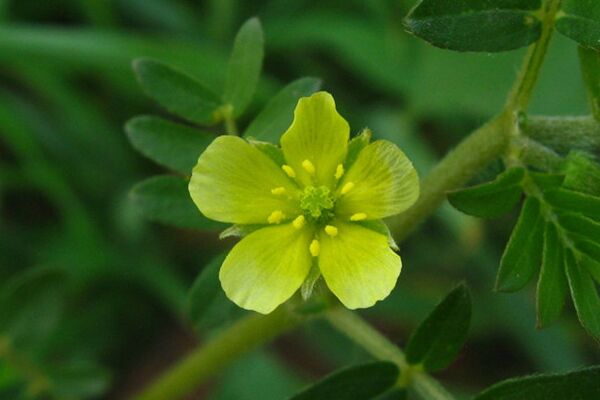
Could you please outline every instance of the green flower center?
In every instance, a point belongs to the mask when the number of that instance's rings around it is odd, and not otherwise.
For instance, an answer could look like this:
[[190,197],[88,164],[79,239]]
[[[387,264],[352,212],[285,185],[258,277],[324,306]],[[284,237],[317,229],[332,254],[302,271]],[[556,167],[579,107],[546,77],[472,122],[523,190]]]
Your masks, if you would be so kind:
[[300,198],[300,206],[311,218],[318,219],[324,215],[327,215],[331,213],[325,212],[334,208],[334,199],[329,188],[325,186],[313,187],[315,186],[306,186]]

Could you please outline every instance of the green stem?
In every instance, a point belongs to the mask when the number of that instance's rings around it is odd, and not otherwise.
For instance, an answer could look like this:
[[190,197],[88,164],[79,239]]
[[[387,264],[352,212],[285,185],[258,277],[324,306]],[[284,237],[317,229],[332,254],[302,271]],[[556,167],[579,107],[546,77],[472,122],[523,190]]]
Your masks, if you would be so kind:
[[528,116],[522,123],[520,127],[522,134],[552,149],[559,154],[564,155],[573,150],[585,151],[592,154],[600,154],[600,124],[592,116],[580,117],[560,117]]
[[507,100],[505,109],[517,112],[524,111],[527,107],[531,98],[531,94],[539,76],[539,72],[544,60],[554,29],[555,18],[557,13],[560,8],[561,0],[546,0],[543,4],[543,8],[541,12],[542,24],[542,28],[540,38],[534,45],[530,47],[524,61],[519,75]]
[[326,318],[334,327],[354,341],[376,358],[397,364],[401,372],[398,385],[402,387],[406,387],[410,386],[421,398],[429,400],[452,400],[455,398],[449,393],[433,378],[418,368],[409,365],[406,360],[405,356],[401,349],[391,342],[384,336],[356,314],[345,309],[337,307],[332,309],[325,314]]
[[183,398],[208,379],[219,372],[241,355],[301,323],[307,317],[302,317],[291,314],[285,307],[281,307],[269,315],[252,314],[240,320],[216,337],[203,344],[176,365],[135,398],[137,400],[175,400]]
[[407,212],[387,221],[394,238],[399,242],[403,240],[419,223],[436,210],[440,203],[445,200],[447,192],[462,186],[484,167],[502,154],[509,142],[509,136],[505,134],[507,117],[503,115],[492,120],[471,134],[454,149],[447,154],[432,170],[428,176],[422,181],[420,198]]
[[238,136],[239,134],[237,126],[235,119],[233,115],[233,105],[228,104],[221,107],[221,114],[223,118],[223,122],[225,126],[226,134],[231,135]]

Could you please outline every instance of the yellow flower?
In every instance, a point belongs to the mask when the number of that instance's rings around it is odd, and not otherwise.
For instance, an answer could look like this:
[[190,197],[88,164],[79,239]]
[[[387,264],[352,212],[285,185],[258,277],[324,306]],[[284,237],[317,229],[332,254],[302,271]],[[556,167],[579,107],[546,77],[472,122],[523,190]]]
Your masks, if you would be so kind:
[[368,131],[349,142],[349,124],[337,113],[332,96],[324,91],[299,100],[291,125],[281,138],[281,147],[254,144],[234,136],[219,136],[200,157],[194,169],[189,186],[191,196],[200,211],[210,219],[254,228],[229,253],[220,269],[220,279],[226,295],[241,307],[263,313],[269,313],[292,296],[308,278],[311,282],[321,274],[329,289],[350,309],[369,307],[389,294],[395,285],[401,269],[401,259],[390,247],[387,230],[381,219],[404,211],[414,203],[420,193],[417,173],[404,153],[393,143],[382,140],[369,143],[370,135]]

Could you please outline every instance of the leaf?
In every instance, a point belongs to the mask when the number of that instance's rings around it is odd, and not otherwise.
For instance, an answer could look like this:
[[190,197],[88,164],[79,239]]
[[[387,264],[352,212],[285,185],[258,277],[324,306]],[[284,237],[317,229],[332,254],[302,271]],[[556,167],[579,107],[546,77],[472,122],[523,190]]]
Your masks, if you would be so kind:
[[541,33],[541,22],[533,11],[538,10],[541,6],[540,0],[456,0],[452,1],[440,0],[422,0],[411,12],[404,21],[405,26],[408,31],[437,47],[460,51],[496,52],[515,49],[529,45],[538,39]]
[[214,124],[219,120],[218,110],[221,105],[219,98],[199,82],[187,75],[163,63],[149,59],[138,59],[133,62],[133,67],[139,82],[146,93],[169,111],[189,121],[201,124]]
[[321,85],[321,79],[307,77],[301,78],[289,84],[279,91],[266,105],[245,130],[244,135],[246,137],[275,143],[279,141],[280,136],[284,133],[291,124],[293,119],[293,112],[299,98],[308,96],[320,89]]
[[398,378],[399,370],[395,364],[388,362],[372,362],[339,370],[327,376],[315,384],[307,388],[289,399],[292,400],[345,400],[370,399],[384,392],[394,386]]
[[184,125],[179,124],[154,116],[140,116],[129,120],[124,128],[133,147],[149,158],[166,167],[178,172],[189,175],[199,156],[210,143],[215,136]]
[[497,178],[493,181],[474,186],[464,189],[453,191],[448,193],[448,200],[455,208],[466,214],[483,218],[494,218],[509,212],[516,204],[520,199],[522,191],[521,184],[525,174],[525,170],[519,167],[510,169],[497,176]]
[[600,3],[592,0],[564,0],[562,4],[562,10],[564,13],[561,17],[557,19],[555,26],[559,32],[577,42],[583,47],[600,50]]
[[554,207],[573,212],[577,212],[596,220],[600,220],[600,215],[597,210],[600,210],[600,198],[582,193],[562,188],[548,191],[544,193],[544,197],[547,202]]
[[225,104],[231,104],[233,107],[234,116],[238,116],[242,114],[250,102],[254,94],[261,70],[264,53],[263,34],[261,25],[258,18],[252,18],[243,24],[236,36],[232,52],[228,66],[223,97]]
[[157,222],[182,228],[205,230],[222,230],[226,225],[205,218],[195,206],[188,192],[188,180],[180,177],[167,175],[153,177],[143,181],[134,186],[130,193],[130,198],[138,212],[148,219]]
[[413,365],[421,364],[426,371],[433,372],[446,368],[456,357],[465,342],[468,332],[471,315],[471,301],[468,289],[464,284],[460,285],[450,292],[446,297],[418,327],[409,340],[406,350],[406,357],[408,362]]
[[58,398],[63,399],[69,399],[97,397],[105,392],[109,388],[110,382],[110,375],[107,370],[93,363],[80,361],[81,362],[74,362],[60,366],[53,366],[49,372],[53,384],[52,389],[53,394]]
[[600,341],[600,298],[597,291],[596,285],[586,268],[582,265],[580,260],[570,251],[566,251],[566,268],[568,280],[575,308],[580,321],[586,330],[594,337]]
[[546,223],[544,235],[544,243],[541,270],[537,286],[536,300],[537,310],[537,325],[541,328],[547,326],[556,320],[561,314],[563,310],[568,289],[567,279],[565,273],[563,250],[556,228],[553,223]]
[[233,320],[236,316],[241,315],[242,311],[232,302],[227,298],[221,287],[219,279],[219,271],[226,254],[221,254],[212,258],[202,270],[194,282],[188,294],[187,307],[187,313],[193,325],[197,330],[210,329],[220,325],[229,320]]
[[565,175],[563,186],[568,189],[573,190],[587,194],[596,196],[600,196],[600,168],[597,163],[590,159],[586,154],[578,152],[572,152],[568,155],[566,164],[564,169]]
[[540,204],[538,200],[529,196],[525,202],[516,225],[511,235],[508,243],[502,256],[496,282],[496,290],[503,291],[516,291],[525,286],[541,263],[543,229],[544,225],[540,213]]
[[587,49],[583,47],[579,47],[579,58],[584,82],[585,82],[592,111],[592,114],[597,121],[600,121],[600,51],[593,49]]
[[575,371],[564,374],[542,374],[510,379],[496,384],[486,389],[477,395],[473,400],[562,400],[571,399],[590,400],[600,398],[600,365]]

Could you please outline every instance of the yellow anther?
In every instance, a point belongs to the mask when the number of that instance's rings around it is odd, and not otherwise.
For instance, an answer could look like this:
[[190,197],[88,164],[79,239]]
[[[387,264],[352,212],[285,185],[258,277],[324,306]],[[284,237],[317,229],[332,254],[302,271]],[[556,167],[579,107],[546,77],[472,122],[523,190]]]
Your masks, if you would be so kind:
[[326,225],[324,229],[326,233],[327,234],[332,237],[334,237],[338,235],[338,228],[334,226],[330,225]]
[[285,187],[278,187],[271,189],[271,193],[274,195],[282,195],[286,193],[286,191]]
[[366,219],[367,218],[367,214],[363,213],[354,213],[350,218],[351,221],[361,221]]
[[313,257],[317,257],[319,255],[320,251],[320,244],[318,240],[316,239],[314,239],[311,243],[309,247],[309,250],[311,254]]
[[273,224],[279,224],[283,219],[285,217],[282,211],[280,210],[276,210],[272,212],[267,219],[268,223]]
[[348,182],[342,187],[341,192],[341,194],[344,195],[351,191],[354,187],[355,186],[353,182]]
[[336,170],[335,175],[335,179],[338,180],[342,177],[345,171],[343,166],[342,164],[338,164]]
[[304,226],[305,222],[305,217],[302,215],[300,215],[294,219],[292,224],[296,229],[300,229]]
[[313,175],[315,172],[315,168],[313,164],[310,160],[306,159],[302,162],[302,167],[311,175]]
[[294,170],[291,166],[287,165],[282,165],[282,167],[281,167],[286,174],[291,178],[295,178],[296,176],[296,174]]

